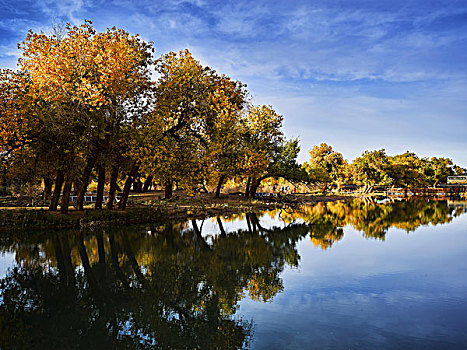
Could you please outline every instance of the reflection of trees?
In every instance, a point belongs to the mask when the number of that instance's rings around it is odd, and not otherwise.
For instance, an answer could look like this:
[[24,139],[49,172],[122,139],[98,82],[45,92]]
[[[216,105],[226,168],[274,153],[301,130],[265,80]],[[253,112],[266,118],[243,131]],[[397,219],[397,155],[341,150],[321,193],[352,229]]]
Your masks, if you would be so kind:
[[329,224],[324,226],[318,226],[317,229],[310,233],[310,239],[316,247],[320,247],[324,250],[330,248],[334,242],[338,241],[343,238],[343,229],[341,228],[331,227]]
[[446,223],[462,213],[459,209],[449,208],[445,202],[410,201],[381,204],[359,201],[320,203],[295,210],[282,209],[264,214],[273,218],[279,215],[284,227],[265,227],[256,214],[244,214],[236,217],[243,220],[244,230],[228,232],[225,225],[234,218],[224,219],[216,218],[220,234],[208,241],[202,234],[203,226],[194,221],[190,223],[169,223],[145,229],[124,229],[108,232],[57,232],[1,235],[0,240],[0,252],[15,252],[17,265],[0,282],[0,348],[106,348],[235,349],[247,346],[251,333],[251,323],[234,317],[239,301],[247,294],[254,300],[269,301],[284,288],[280,276],[285,264],[298,267],[300,258],[295,245],[308,234],[315,245],[327,249],[343,237],[342,227],[349,224],[362,231],[365,237],[384,239],[388,229],[392,226],[410,231],[421,225]]
[[445,201],[436,201],[416,200],[398,201],[381,204],[366,200],[347,201],[320,203],[312,206],[308,205],[292,212],[281,212],[281,219],[286,222],[294,222],[298,220],[302,220],[311,227],[311,239],[314,244],[325,249],[329,247],[336,241],[343,237],[342,226],[351,225],[356,229],[362,232],[365,237],[369,238],[384,239],[388,229],[392,227],[403,229],[409,232],[414,231],[417,227],[430,224],[435,225],[450,222],[454,216],[462,214],[462,210],[449,208]]
[[257,218],[252,214],[249,218],[251,229],[218,235],[208,244],[201,234],[199,225],[169,224],[140,230],[85,234],[81,232],[59,233],[20,237],[11,237],[2,241],[3,249],[18,252],[17,265],[0,283],[0,348],[106,348],[235,349],[245,347],[249,341],[251,324],[233,317],[239,301],[247,293],[255,300],[268,301],[283,289],[280,273],[286,262],[297,266],[299,258],[295,247],[297,240],[307,234],[306,227],[264,229]]

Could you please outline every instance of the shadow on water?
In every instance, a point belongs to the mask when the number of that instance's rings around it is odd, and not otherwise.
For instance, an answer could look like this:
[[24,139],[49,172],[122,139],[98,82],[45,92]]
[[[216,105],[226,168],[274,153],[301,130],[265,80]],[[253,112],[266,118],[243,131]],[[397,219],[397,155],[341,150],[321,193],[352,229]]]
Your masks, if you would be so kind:
[[[174,349],[232,349],[247,348],[253,336],[253,321],[240,319],[236,314],[239,301],[247,297],[257,301],[268,302],[284,289],[280,274],[286,265],[298,268],[300,261],[297,243],[309,235],[314,245],[326,249],[344,236],[344,226],[350,225],[362,232],[365,238],[384,239],[390,227],[402,228],[409,232],[421,225],[446,223],[464,212],[465,208],[448,206],[446,202],[409,201],[380,204],[358,201],[322,203],[293,210],[284,209],[256,214],[244,214],[210,220],[218,227],[211,239],[206,239],[206,233],[197,221],[162,223],[156,223],[148,227],[124,227],[102,231],[32,232],[14,233],[0,237],[0,251],[15,253],[16,263],[0,281],[0,349],[121,348],[142,349],[151,348]],[[242,229],[228,230],[231,221],[241,222]]]

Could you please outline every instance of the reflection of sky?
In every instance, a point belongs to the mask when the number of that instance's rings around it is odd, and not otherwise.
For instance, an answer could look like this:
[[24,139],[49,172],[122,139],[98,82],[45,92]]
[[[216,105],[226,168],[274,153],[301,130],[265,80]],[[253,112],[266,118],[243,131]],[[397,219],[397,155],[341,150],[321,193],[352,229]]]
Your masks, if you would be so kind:
[[68,21],[79,25],[85,18],[91,19],[98,30],[116,26],[141,35],[144,40],[153,41],[158,54],[189,48],[202,63],[248,84],[254,103],[271,104],[285,117],[285,131],[288,137],[300,137],[303,147],[300,159],[304,160],[313,145],[323,142],[329,143],[347,158],[353,159],[366,149],[386,148],[390,154],[412,150],[423,156],[446,156],[467,167],[466,139],[467,81],[467,1],[425,0],[351,0],[274,0],[235,0],[138,0],[2,0],[0,4],[0,66],[13,68],[19,54],[15,44],[25,39],[28,29],[49,32],[53,23]]
[[344,228],[344,238],[327,250],[314,247],[308,238],[300,242],[298,246],[301,259],[299,269],[286,269],[282,275],[285,289],[269,304],[253,302],[247,297],[241,302],[240,315],[246,319],[253,319],[256,326],[253,344],[255,349],[276,349],[289,348],[320,349],[325,348],[376,349],[398,349],[418,346],[422,349],[439,348],[465,348],[467,344],[467,294],[467,215],[454,219],[452,224],[422,227],[409,234],[402,230],[390,229],[384,241],[362,238],[361,233],[349,227]]
[[14,265],[15,261],[15,253],[0,253],[0,278],[3,278],[6,274],[8,269],[12,267]]
[[[198,227],[201,231],[203,237],[205,237],[210,244],[209,238],[215,236],[219,235],[221,232],[219,226],[215,217],[202,220],[196,220]],[[249,229],[245,220],[238,217],[234,219],[229,218],[229,216],[224,216],[226,217],[221,217],[222,225],[226,233],[233,232],[241,230],[246,231]],[[263,216],[258,215],[258,219],[261,226],[267,228],[275,227],[282,228],[288,225],[280,220],[280,211],[278,211],[272,219],[268,213],[261,215]],[[191,221],[187,224],[187,229],[191,229],[192,225]],[[301,220],[297,220],[296,223],[300,223],[304,221]]]

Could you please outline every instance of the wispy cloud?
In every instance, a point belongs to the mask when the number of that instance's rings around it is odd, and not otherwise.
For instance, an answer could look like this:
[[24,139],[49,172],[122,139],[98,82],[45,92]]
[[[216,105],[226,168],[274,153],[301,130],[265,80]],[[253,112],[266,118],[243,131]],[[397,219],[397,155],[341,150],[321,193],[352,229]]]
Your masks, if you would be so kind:
[[[304,150],[314,143],[328,140],[350,158],[360,153],[364,148],[383,147],[394,150],[413,149],[429,154],[442,150],[467,166],[467,142],[462,135],[467,134],[467,124],[465,94],[467,90],[467,2],[426,1],[420,0],[367,1],[363,0],[347,1],[307,0],[287,1],[161,0],[157,1],[105,0],[45,0],[18,2],[0,0],[0,64],[12,65],[17,42],[25,37],[27,29],[47,30],[53,21],[69,21],[76,24],[87,18],[92,19],[99,30],[115,25],[154,42],[158,54],[188,47],[201,62],[246,83],[257,103],[271,103],[286,115],[285,123],[287,134],[301,137]],[[439,119],[451,126],[440,131]],[[395,128],[397,133],[387,132]]]
[[80,24],[81,19],[78,15],[86,6],[91,4],[91,2],[88,3],[84,0],[62,0],[58,1],[54,0],[38,0],[36,3],[42,11],[43,13],[52,17],[64,18],[74,24]]

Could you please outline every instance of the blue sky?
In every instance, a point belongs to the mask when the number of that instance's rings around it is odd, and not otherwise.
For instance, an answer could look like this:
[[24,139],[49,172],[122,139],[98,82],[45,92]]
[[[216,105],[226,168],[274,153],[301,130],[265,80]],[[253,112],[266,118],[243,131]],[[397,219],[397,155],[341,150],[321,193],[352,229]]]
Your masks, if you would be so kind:
[[24,40],[28,29],[50,31],[51,24],[69,21],[77,25],[90,18],[99,31],[115,25],[154,43],[156,55],[187,48],[203,63],[247,84],[255,104],[270,104],[285,117],[284,128],[287,137],[300,137],[302,149],[299,161],[304,161],[313,145],[325,141],[351,161],[365,150],[385,148],[390,155],[410,150],[421,156],[448,156],[456,163],[467,168],[467,0],[432,1],[428,0],[307,1],[295,0],[284,1],[264,0],[249,1],[169,0],[136,1],[122,0],[111,1],[103,0],[46,0],[22,1],[0,0],[0,68],[14,68],[19,54],[15,43]]

